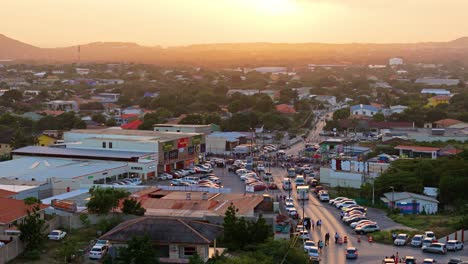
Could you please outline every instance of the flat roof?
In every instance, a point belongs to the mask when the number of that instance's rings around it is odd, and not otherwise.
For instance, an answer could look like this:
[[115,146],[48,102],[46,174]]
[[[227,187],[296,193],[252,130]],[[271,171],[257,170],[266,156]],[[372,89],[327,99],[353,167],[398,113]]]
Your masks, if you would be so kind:
[[195,128],[200,128],[211,127],[211,125],[207,125],[189,124],[154,124],[153,127],[178,127]]
[[47,158],[39,157],[25,157],[3,162],[0,163],[0,177],[22,180],[44,182],[49,178],[64,179],[72,179],[87,175],[94,174],[110,170],[128,166],[127,163],[110,161],[83,161],[68,159]]
[[174,140],[190,136],[202,135],[201,133],[167,132],[162,132],[139,130],[134,130],[112,129],[81,129],[73,130],[64,133],[70,133],[96,135],[114,135],[127,136],[142,137],[146,137],[151,140],[168,141]]
[[52,156],[59,157],[87,158],[85,159],[94,158],[106,158],[107,160],[112,159],[124,159],[133,160],[155,154],[155,152],[148,152],[126,151],[103,149],[94,149],[74,148],[52,147],[29,146],[21,148],[12,151],[12,154],[17,155],[23,155],[46,156],[50,157]]

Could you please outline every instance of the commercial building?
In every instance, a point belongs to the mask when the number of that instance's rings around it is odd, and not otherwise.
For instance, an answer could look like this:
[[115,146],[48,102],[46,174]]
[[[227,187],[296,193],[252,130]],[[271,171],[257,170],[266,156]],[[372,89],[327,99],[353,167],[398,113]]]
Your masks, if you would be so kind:
[[152,153],[151,160],[157,161],[157,172],[167,172],[176,169],[188,168],[198,162],[199,156],[206,152],[205,138],[205,134],[195,133],[161,132],[134,130],[111,129],[82,130],[72,130],[64,134],[64,141],[68,148],[81,149],[96,149],[114,151],[131,151]]
[[345,160],[336,159],[332,159],[330,168],[322,167],[320,169],[320,182],[331,187],[341,187],[360,188],[362,184],[368,181],[377,177],[383,172],[388,169],[390,165],[387,163],[380,163]]
[[79,110],[78,105],[76,101],[72,101],[54,100],[56,101],[51,101],[46,103],[47,110],[54,111],[66,111],[64,112],[72,111],[76,112]]
[[436,159],[440,150],[440,148],[428,147],[414,146],[410,146],[400,145],[395,147],[396,150],[399,150],[399,155],[400,157],[411,158],[418,158],[416,157],[423,158],[427,158]]
[[445,142],[450,140],[454,140],[462,142],[468,140],[468,128],[447,128],[443,129],[419,128],[409,128],[405,129],[395,128],[393,129],[387,129],[386,131],[382,131],[383,136],[381,140],[386,141],[395,138],[418,141],[419,142],[429,142],[440,141]]
[[236,146],[243,144],[250,143],[252,138],[253,134],[252,132],[214,132],[206,136],[206,151],[210,153],[219,154],[229,154],[233,151]]
[[379,108],[375,107],[376,106],[360,104],[358,105],[351,106],[350,111],[352,116],[362,116],[371,117],[378,113],[379,112]]
[[420,79],[416,79],[415,83],[418,84],[420,84],[432,86],[444,86],[442,85],[449,86],[455,86],[459,84],[461,80],[457,79],[437,78],[418,78]]
[[403,65],[404,61],[403,59],[398,57],[393,57],[395,58],[390,58],[389,61],[389,65],[392,66],[396,66]]
[[451,93],[451,92],[445,89],[422,89],[421,92],[421,94],[427,94],[444,95],[450,95]]

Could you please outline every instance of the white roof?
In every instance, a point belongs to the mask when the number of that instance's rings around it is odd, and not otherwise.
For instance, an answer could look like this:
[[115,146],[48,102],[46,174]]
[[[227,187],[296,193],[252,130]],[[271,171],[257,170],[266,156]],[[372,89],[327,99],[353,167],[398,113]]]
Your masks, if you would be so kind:
[[435,203],[439,203],[439,201],[437,199],[427,196],[413,193],[409,192],[386,192],[388,193],[384,193],[385,198],[389,200],[387,201],[397,201],[409,199],[422,200],[429,201]]

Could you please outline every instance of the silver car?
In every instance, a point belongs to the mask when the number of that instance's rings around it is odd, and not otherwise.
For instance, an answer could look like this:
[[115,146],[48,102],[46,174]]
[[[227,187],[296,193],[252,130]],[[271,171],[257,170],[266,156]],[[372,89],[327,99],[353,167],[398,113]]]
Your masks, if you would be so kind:
[[442,254],[446,254],[447,250],[445,244],[441,243],[432,243],[432,244],[428,246],[423,248],[422,251],[424,252],[437,253]]

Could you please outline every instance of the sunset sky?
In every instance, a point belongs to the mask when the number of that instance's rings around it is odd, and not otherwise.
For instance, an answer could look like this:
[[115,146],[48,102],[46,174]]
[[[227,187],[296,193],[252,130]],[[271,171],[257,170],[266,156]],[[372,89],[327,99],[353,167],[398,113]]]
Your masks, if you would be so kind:
[[432,41],[445,41],[468,35],[468,0],[1,0],[0,9],[0,33],[24,42],[43,47],[56,47],[100,41],[121,41],[136,42],[143,45],[183,45],[197,43],[253,42],[323,42],[332,43],[355,42],[371,42],[382,43]]

